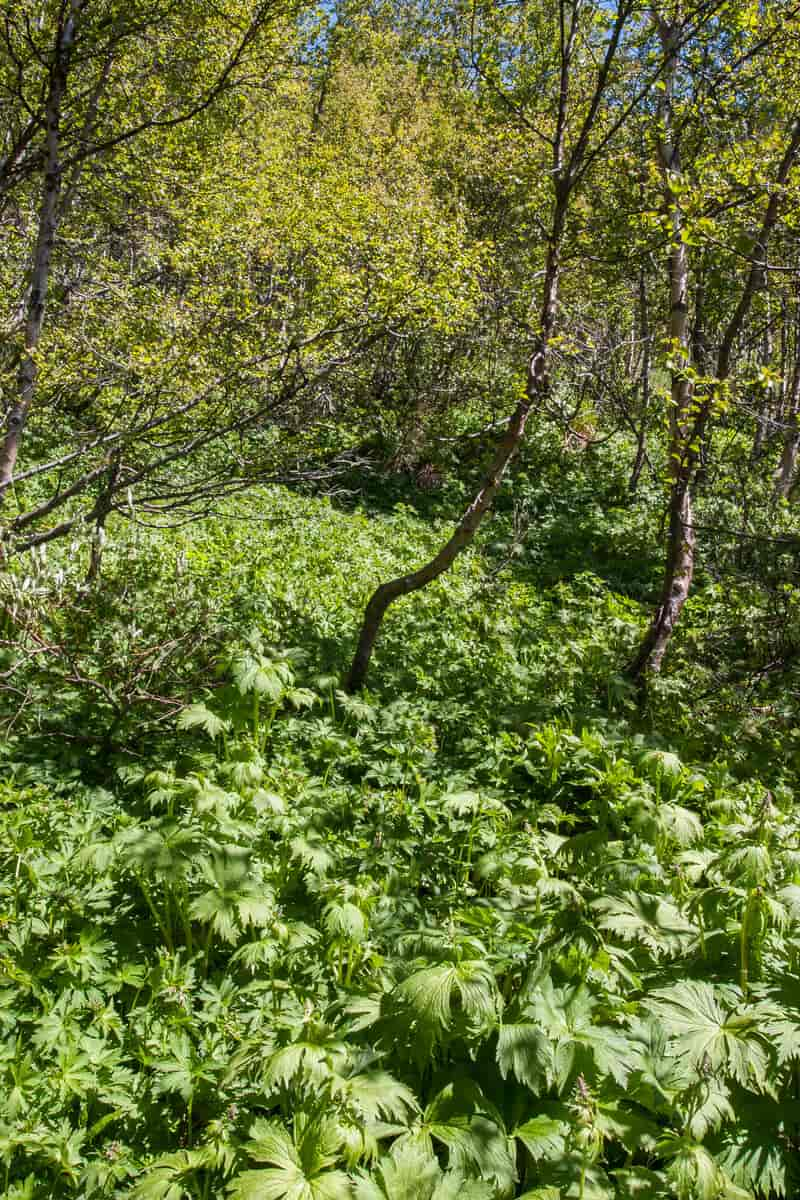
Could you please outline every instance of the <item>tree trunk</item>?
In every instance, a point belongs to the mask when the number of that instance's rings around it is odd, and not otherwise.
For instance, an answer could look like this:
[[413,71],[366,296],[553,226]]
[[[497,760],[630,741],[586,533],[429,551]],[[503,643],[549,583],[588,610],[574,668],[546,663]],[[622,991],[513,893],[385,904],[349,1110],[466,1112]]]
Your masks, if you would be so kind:
[[637,679],[645,669],[658,674],[673,631],[688,596],[694,572],[695,538],[690,490],[687,482],[684,487],[673,487],[670,500],[668,551],[663,588],[659,607],[636,657],[628,671]]
[[775,478],[775,491],[778,498],[788,499],[795,479],[798,454],[800,447],[800,347],[797,347],[788,403],[784,415],[784,436],[781,456]]
[[[658,139],[658,154],[667,203],[672,217],[672,252],[670,256],[670,334],[678,368],[673,368],[670,447],[671,493],[669,507],[669,532],[664,582],[659,606],[641,646],[628,671],[635,679],[647,671],[658,672],[668,643],[689,592],[694,569],[695,537],[693,528],[691,485],[711,418],[715,389],[707,388],[704,397],[694,402],[693,385],[685,370],[692,352],[687,340],[688,314],[688,251],[683,234],[680,209],[681,162],[678,142],[674,137],[672,103],[676,72],[680,25],[656,18],[667,65],[659,108],[662,132]],[[716,387],[730,379],[735,347],[757,293],[766,279],[768,242],[778,220],[784,188],[800,152],[800,116],[795,121],[775,177],[750,262],[750,267],[735,309],[720,339],[716,365]]]
[[641,372],[641,418],[637,438],[637,446],[635,458],[628,484],[628,491],[631,496],[635,495],[646,456],[646,439],[650,398],[651,344],[651,336],[649,320],[649,301],[644,270],[641,270],[639,282],[639,330],[643,348]]
[[520,443],[531,408],[527,399],[518,404],[478,491],[449,539],[435,557],[415,571],[382,584],[376,589],[367,605],[355,653],[346,682],[347,691],[353,692],[362,687],[365,681],[374,645],[385,614],[392,602],[400,597],[421,589],[447,570],[461,551],[471,543],[484,515],[489,509],[507,468]]
[[37,373],[35,354],[42,332],[54,244],[59,221],[59,201],[62,183],[62,168],[60,150],[60,124],[71,54],[74,43],[79,0],[72,0],[68,16],[59,24],[50,75],[46,113],[46,145],[44,183],[24,329],[24,349],[18,373],[17,398],[11,407],[6,420],[6,433],[0,452],[0,505],[12,481],[22,433],[34,395]]
[[660,603],[636,656],[627,669],[635,679],[647,672],[658,673],[671,636],[689,593],[694,569],[695,537],[692,522],[691,480],[693,463],[688,448],[694,390],[692,379],[688,369],[691,356],[689,317],[689,250],[684,234],[680,198],[681,167],[680,148],[672,127],[672,99],[676,73],[680,26],[659,19],[659,34],[667,66],[664,91],[659,113],[663,131],[658,143],[658,158],[664,184],[664,195],[672,226],[672,243],[669,258],[670,301],[669,332],[673,361],[671,391],[669,459],[672,479],[670,495],[667,551]]
[[534,406],[543,403],[549,388],[548,363],[549,344],[555,327],[560,266],[560,251],[565,222],[567,197],[566,190],[559,189],[547,257],[540,331],[536,349],[529,363],[525,397],[520,401],[511,417],[477,493],[448,540],[433,558],[417,570],[379,585],[367,604],[356,649],[345,684],[349,693],[359,690],[364,684],[375,643],[387,610],[396,599],[421,589],[444,573],[462,551],[471,544],[485,514],[489,510],[507,469],[523,438],[527,421]]
[[[686,372],[679,367],[673,368],[670,419],[670,469],[672,477],[666,562],[660,603],[637,655],[629,667],[629,673],[636,679],[645,672],[659,673],[666,649],[689,593],[694,571],[695,537],[693,526],[691,489],[692,459],[687,453],[687,441],[693,398],[693,385]],[[670,333],[675,353],[681,350],[684,364],[688,364],[688,248],[680,233],[681,216],[675,209],[672,226],[678,239],[670,256]]]

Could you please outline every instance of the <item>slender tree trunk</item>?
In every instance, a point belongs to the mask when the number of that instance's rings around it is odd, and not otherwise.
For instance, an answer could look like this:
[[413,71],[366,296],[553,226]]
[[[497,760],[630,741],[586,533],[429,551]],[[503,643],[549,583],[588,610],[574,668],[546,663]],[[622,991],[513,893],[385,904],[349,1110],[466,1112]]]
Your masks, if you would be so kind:
[[646,671],[658,672],[671,636],[689,593],[694,569],[695,538],[692,521],[691,475],[692,466],[687,449],[694,389],[688,368],[691,356],[689,317],[689,250],[684,234],[680,198],[681,167],[680,148],[673,129],[672,99],[675,82],[680,28],[679,24],[658,20],[659,34],[667,66],[664,91],[659,113],[662,131],[657,148],[666,204],[671,218],[672,243],[669,259],[670,300],[669,333],[673,361],[671,391],[669,456],[671,481],[666,562],[660,602],[639,650],[628,671],[635,679]]
[[694,571],[695,539],[691,494],[686,482],[682,487],[674,486],[671,492],[669,517],[668,550],[663,589],[657,613],[649,628],[636,657],[628,672],[637,679],[646,669],[654,673],[659,673],[665,652],[690,590]]
[[649,301],[644,270],[642,269],[639,280],[639,330],[643,349],[640,379],[641,383],[641,416],[637,439],[637,446],[635,458],[628,484],[628,491],[631,496],[635,495],[646,457],[646,439],[650,401],[651,343],[651,336],[649,318]]
[[529,363],[525,396],[513,412],[478,491],[448,540],[433,558],[415,571],[381,584],[375,591],[367,604],[356,649],[345,685],[350,693],[360,689],[365,681],[376,639],[389,606],[397,599],[421,589],[444,573],[464,549],[470,545],[501,484],[504,475],[522,440],[531,410],[543,402],[549,389],[548,352],[556,321],[561,242],[565,223],[567,192],[559,189],[548,251],[539,337],[535,351]]
[[775,478],[775,491],[778,498],[788,499],[795,479],[798,454],[800,446],[800,346],[794,351],[796,355],[789,394],[789,399],[784,411],[784,435],[782,451]]
[[[696,540],[694,531],[691,487],[701,448],[708,434],[715,389],[707,388],[704,397],[695,401],[691,379],[682,367],[688,366],[691,350],[687,338],[688,312],[688,252],[681,226],[680,199],[681,165],[679,147],[673,131],[672,100],[677,64],[680,25],[657,18],[660,38],[668,66],[660,104],[661,132],[658,143],[658,154],[668,206],[672,215],[672,252],[670,258],[670,331],[674,356],[681,360],[672,377],[670,464],[672,482],[669,506],[669,529],[664,581],[659,606],[637,654],[627,670],[636,679],[648,671],[657,672],[690,590],[693,575]],[[784,188],[800,152],[800,121],[797,117],[773,182],[741,295],[721,338],[716,363],[716,387],[730,378],[735,348],[758,290],[763,287],[766,274],[768,242],[778,220]]]
[[50,75],[46,114],[46,145],[44,183],[24,329],[24,349],[18,373],[16,401],[12,404],[6,420],[6,433],[0,451],[0,505],[12,481],[22,433],[34,395],[37,375],[35,355],[42,332],[54,244],[60,217],[59,205],[62,183],[62,169],[60,147],[60,130],[62,109],[80,2],[71,0],[69,11],[59,24]]
[[[686,372],[678,368],[673,370],[670,418],[670,465],[672,484],[670,493],[667,550],[663,585],[659,605],[637,655],[628,669],[635,679],[646,670],[655,673],[659,671],[670,639],[689,593],[694,571],[695,540],[691,492],[691,463],[686,454],[687,435],[693,396],[693,385]],[[670,332],[674,353],[682,352],[684,363],[688,363],[688,249],[680,231],[680,216],[676,208],[673,219],[676,240],[670,258]]]

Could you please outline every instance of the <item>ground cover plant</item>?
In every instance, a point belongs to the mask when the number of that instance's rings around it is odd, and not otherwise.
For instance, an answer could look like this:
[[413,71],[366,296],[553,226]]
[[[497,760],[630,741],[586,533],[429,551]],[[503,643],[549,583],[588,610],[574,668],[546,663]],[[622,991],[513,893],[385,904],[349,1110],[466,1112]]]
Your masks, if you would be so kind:
[[[334,667],[342,626],[356,630],[360,599],[376,572],[416,555],[437,535],[435,522],[391,501],[385,515],[273,490],[259,501],[264,525],[219,517],[176,537],[119,526],[109,534],[103,586],[68,604],[70,562],[45,560],[16,596],[21,621],[27,592],[50,591],[52,619],[73,645],[72,657],[29,655],[14,675],[29,704],[6,734],[2,789],[2,1160],[9,1197],[379,1197],[764,1197],[796,1194],[800,1036],[798,819],[793,801],[796,734],[788,728],[781,752],[724,697],[709,708],[703,730],[666,680],[645,711],[618,668],[635,645],[644,611],[628,566],[607,555],[606,576],[573,572],[568,551],[557,583],[549,529],[583,493],[555,503],[523,554],[508,554],[514,513],[502,513],[448,583],[393,614],[375,691],[347,696]],[[583,513],[586,546],[625,537],[632,513],[623,505]],[[130,667],[130,636],[164,658],[147,676]],[[176,612],[193,641],[170,647]]]

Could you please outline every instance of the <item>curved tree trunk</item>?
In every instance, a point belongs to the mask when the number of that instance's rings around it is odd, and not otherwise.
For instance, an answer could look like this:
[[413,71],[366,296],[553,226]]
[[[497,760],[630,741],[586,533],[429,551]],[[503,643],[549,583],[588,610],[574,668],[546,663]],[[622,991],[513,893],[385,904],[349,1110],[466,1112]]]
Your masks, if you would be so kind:
[[507,468],[522,441],[530,413],[544,402],[549,390],[548,357],[556,322],[562,244],[571,194],[586,167],[590,136],[595,126],[625,25],[635,7],[627,2],[619,4],[593,90],[571,150],[567,149],[571,76],[575,47],[578,39],[580,6],[560,0],[560,64],[554,134],[551,141],[554,200],[547,250],[538,335],[528,368],[525,395],[514,410],[479,490],[449,539],[436,556],[417,570],[378,586],[367,605],[354,658],[345,685],[351,692],[363,686],[376,638],[386,611],[394,600],[422,588],[447,570],[459,553],[471,543],[493,500]]
[[523,436],[531,406],[527,399],[517,406],[480,488],[449,539],[433,559],[415,571],[380,585],[373,594],[366,608],[357,646],[346,682],[347,691],[356,691],[364,684],[374,645],[386,611],[394,600],[422,588],[446,571],[461,551],[471,543],[483,517],[490,507],[507,468]]
[[344,686],[349,692],[358,691],[364,684],[376,639],[388,607],[397,599],[421,589],[445,572],[463,549],[470,545],[501,484],[503,477],[523,438],[528,418],[534,406],[543,402],[549,388],[548,365],[549,344],[555,327],[560,266],[560,250],[566,214],[567,195],[565,190],[558,194],[547,258],[540,332],[537,348],[529,363],[525,395],[512,414],[479,489],[449,539],[433,558],[415,571],[382,584],[375,590],[366,607],[356,649]]

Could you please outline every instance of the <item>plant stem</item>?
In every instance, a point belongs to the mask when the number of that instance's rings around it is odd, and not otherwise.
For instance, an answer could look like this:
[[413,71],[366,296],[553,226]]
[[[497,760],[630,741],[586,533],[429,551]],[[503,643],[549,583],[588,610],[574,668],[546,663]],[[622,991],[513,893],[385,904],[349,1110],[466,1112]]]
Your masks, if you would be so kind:
[[168,949],[172,953],[174,950],[169,930],[165,924],[156,908],[151,895],[150,890],[142,874],[137,874],[137,878],[144,898]]
[[193,939],[190,920],[188,914],[188,893],[184,887],[183,903],[179,904],[181,921],[183,925],[186,947],[190,955],[193,951]]
[[699,946],[701,955],[704,961],[707,959],[707,953],[705,937],[704,919],[701,906],[698,904],[697,912],[699,935]]
[[211,944],[213,933],[213,929],[211,925],[209,925],[204,951],[204,963],[203,970],[204,978],[207,978]]
[[754,891],[750,890],[743,910],[740,933],[740,987],[744,996],[747,997],[749,990],[749,930]]

